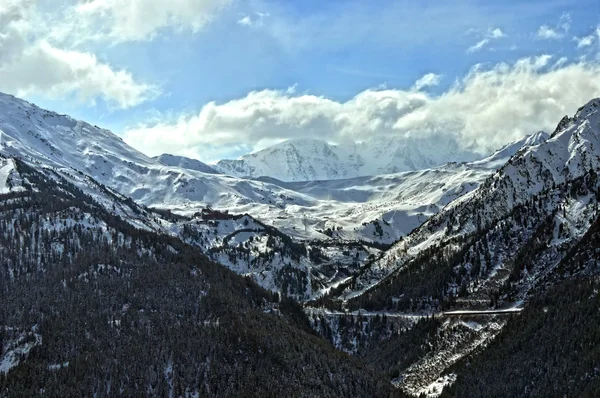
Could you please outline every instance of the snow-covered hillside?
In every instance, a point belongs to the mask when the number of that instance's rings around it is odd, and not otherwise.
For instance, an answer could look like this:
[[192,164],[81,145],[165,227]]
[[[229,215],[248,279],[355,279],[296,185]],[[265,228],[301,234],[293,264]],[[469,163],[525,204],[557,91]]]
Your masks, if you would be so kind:
[[186,157],[167,154],[163,154],[152,158],[167,166],[178,167],[186,169],[199,171],[204,173],[213,174],[221,174],[216,169],[198,160],[194,159],[186,158]]
[[[431,386],[444,380],[451,362],[461,361],[476,350],[481,352],[506,324],[500,317],[504,310],[518,311],[545,292],[566,280],[589,280],[590,276],[598,273],[597,253],[590,244],[583,244],[600,222],[600,99],[595,99],[580,108],[574,117],[562,120],[551,137],[546,140],[543,133],[531,138],[530,144],[521,149],[477,188],[451,202],[440,212],[395,244],[380,257],[365,266],[359,274],[336,287],[329,296],[318,300],[318,304],[351,312],[394,315],[437,314],[436,318],[448,316],[480,314],[473,319],[465,318],[456,322],[446,319],[440,325],[446,343],[431,345],[431,351],[400,372],[395,384],[409,393],[431,392]],[[389,344],[385,356],[400,344]],[[379,341],[370,341],[372,350]],[[451,311],[456,309],[471,310],[464,312]]]
[[[175,162],[190,167],[199,166],[184,159],[152,159],[131,148],[118,137],[110,132],[66,116],[43,110],[31,104],[7,95],[0,95],[0,192],[5,193],[23,190],[23,172],[16,169],[16,158],[22,169],[29,167],[58,184],[72,184],[107,210],[137,228],[178,236],[201,248],[214,259],[223,263],[238,272],[252,277],[265,287],[274,290],[284,289],[287,294],[306,300],[344,277],[349,277],[349,270],[358,268],[370,256],[376,254],[378,250],[354,244],[351,248],[342,243],[318,248],[314,245],[297,244],[289,237],[268,226],[289,203],[295,206],[309,206],[317,201],[306,195],[266,182],[248,180],[164,164]],[[231,211],[223,214],[215,211],[218,219],[181,217],[170,213],[171,208],[190,216],[208,209],[209,205]],[[328,238],[312,228],[292,235],[306,238]],[[267,224],[259,224],[249,216],[238,217],[234,214],[246,213],[245,209],[264,220]],[[155,208],[152,212],[137,205]],[[344,267],[345,271],[338,273],[338,267]],[[295,232],[291,226],[288,231]]]
[[[505,321],[489,307],[518,310],[532,295],[561,279],[595,273],[594,244],[581,245],[593,225],[598,230],[600,191],[600,98],[589,102],[572,118],[564,118],[551,137],[543,131],[510,144],[484,159],[461,163],[453,162],[420,170],[340,179],[284,182],[268,176],[251,179],[226,175],[200,162],[167,155],[155,158],[145,156],[108,131],[0,94],[0,191],[5,218],[4,245],[9,275],[26,275],[45,261],[69,257],[81,242],[100,259],[76,278],[86,283],[106,269],[104,260],[115,261],[102,247],[124,248],[142,242],[130,255],[152,259],[159,253],[175,253],[180,245],[198,247],[213,260],[238,273],[251,278],[264,287],[312,305],[329,307],[311,324],[338,346],[356,354],[381,344],[390,344],[384,355],[401,353],[394,339],[402,340],[407,334],[397,332],[404,318],[427,329],[414,338],[423,352],[393,372],[394,384],[412,393],[439,391],[455,377],[444,373],[450,365],[483,348],[503,329]],[[13,368],[38,341],[31,325],[9,334],[0,368]],[[440,317],[454,317],[448,308],[473,310],[483,316],[477,322],[447,319],[439,324]],[[65,231],[74,236],[64,240],[51,238]],[[577,261],[564,265],[570,253],[577,256]],[[165,240],[155,253],[151,249],[160,238]],[[27,218],[38,210],[45,212]]]
[[334,145],[318,139],[300,139],[290,140],[271,146],[260,151],[243,156],[236,160],[221,160],[214,167],[226,174],[243,177],[271,177],[283,181],[306,181],[344,179],[362,176],[368,176],[418,170],[440,166],[451,161],[464,162],[479,159],[482,155],[462,147],[452,138],[440,136],[435,139],[408,137],[383,137],[371,138],[359,143],[350,143]]

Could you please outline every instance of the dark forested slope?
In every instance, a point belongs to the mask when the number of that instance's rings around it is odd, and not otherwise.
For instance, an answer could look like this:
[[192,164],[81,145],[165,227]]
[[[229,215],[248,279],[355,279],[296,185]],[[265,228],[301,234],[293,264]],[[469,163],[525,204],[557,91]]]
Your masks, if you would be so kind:
[[489,348],[468,362],[464,362],[455,369],[459,375],[457,382],[445,395],[459,397],[493,397],[506,396],[535,397],[600,397],[600,281],[600,218],[595,221],[586,234],[546,280],[557,284],[544,292],[546,284],[541,284],[521,315],[514,317]]
[[145,395],[166,396],[171,392],[176,396],[389,396],[389,386],[383,379],[348,355],[337,351],[310,331],[303,313],[295,304],[282,300],[249,281],[208,260],[197,250],[173,238],[134,228],[95,203],[93,199],[58,177],[50,177],[16,160],[22,189],[0,196],[0,364],[0,396],[135,396]]

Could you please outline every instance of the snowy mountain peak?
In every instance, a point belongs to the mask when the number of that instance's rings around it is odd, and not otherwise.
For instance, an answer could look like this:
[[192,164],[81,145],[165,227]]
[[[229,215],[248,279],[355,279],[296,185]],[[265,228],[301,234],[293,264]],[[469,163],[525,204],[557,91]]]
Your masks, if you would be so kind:
[[542,131],[540,131],[534,134],[526,136],[518,140],[508,144],[503,147],[484,159],[472,162],[473,165],[486,168],[491,170],[499,168],[503,165],[513,156],[521,150],[544,143],[550,138],[550,135]]
[[482,156],[471,149],[465,149],[451,137],[445,136],[430,138],[398,136],[400,137],[374,137],[358,143],[346,143],[335,145],[316,139],[299,139],[289,140],[241,157],[236,160],[221,160],[214,167],[226,174],[242,177],[269,177],[288,182],[301,181],[343,179],[418,170],[440,166],[449,162],[463,162],[474,161]]
[[484,217],[501,217],[509,212],[516,206],[527,202],[534,196],[557,185],[582,177],[592,170],[600,170],[600,113],[596,112],[600,109],[600,98],[589,102],[578,110],[573,118],[564,117],[559,123],[551,138],[547,138],[547,134],[541,132],[528,138],[533,145],[527,145],[513,157],[476,191],[473,196],[455,202],[451,207],[455,209],[469,209],[462,215],[466,218],[470,217],[471,210],[469,203],[483,202],[495,210]]
[[600,110],[600,98],[594,98],[584,105],[578,109],[575,115],[575,118],[584,119],[588,118],[592,115],[596,113]]
[[543,131],[538,132],[527,137],[527,138],[523,146],[532,146],[541,144],[545,142],[550,138],[549,134]]
[[[328,143],[323,140],[311,138],[302,138],[298,139],[292,139],[286,140],[263,149],[268,151],[291,150],[289,149],[301,151],[302,150],[325,151],[329,150],[333,145]],[[264,150],[251,153],[250,156],[256,155]]]
[[[129,146],[120,138],[111,132],[67,116],[44,110],[32,104],[9,95],[0,94],[0,155],[19,158],[35,167],[48,169],[68,179],[85,192],[93,195],[96,189],[86,176],[92,177],[95,181],[116,191],[145,206],[176,208],[184,211],[195,212],[207,203],[219,208],[228,208],[241,204],[259,203],[266,205],[278,205],[292,195],[277,187],[270,188],[267,184],[242,180],[216,174],[214,169],[194,160],[165,155],[161,160],[151,158]],[[303,203],[302,198],[297,198],[293,203]]]
[[337,147],[322,140],[314,139],[305,139],[299,139],[287,140],[269,147],[261,151],[249,154],[249,157],[260,158],[267,153],[274,157],[279,157],[283,156],[298,163],[298,166],[311,167],[307,164],[303,166],[301,163],[306,160],[301,158],[307,154],[314,156],[320,156],[326,158],[338,159],[335,151]]

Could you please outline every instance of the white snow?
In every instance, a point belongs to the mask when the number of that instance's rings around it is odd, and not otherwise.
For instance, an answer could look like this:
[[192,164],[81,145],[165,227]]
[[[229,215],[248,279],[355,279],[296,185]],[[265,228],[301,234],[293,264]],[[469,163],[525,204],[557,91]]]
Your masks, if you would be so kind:
[[[5,194],[14,191],[22,190],[23,189],[20,185],[20,182],[16,174],[14,161],[11,159],[6,159],[0,158],[0,194]],[[0,136],[2,136],[2,132],[0,129]],[[0,146],[1,149],[1,143]]]
[[449,374],[441,377],[427,386],[423,388],[419,391],[418,395],[424,394],[427,398],[435,398],[441,395],[442,391],[443,391],[444,387],[452,385],[456,381],[457,375],[455,374]]
[[0,357],[0,374],[9,372],[13,368],[17,366],[23,358],[27,358],[32,348],[42,344],[42,336],[37,331],[37,326],[33,326],[30,331],[20,331],[10,328],[4,328],[9,338],[4,341],[3,353]]

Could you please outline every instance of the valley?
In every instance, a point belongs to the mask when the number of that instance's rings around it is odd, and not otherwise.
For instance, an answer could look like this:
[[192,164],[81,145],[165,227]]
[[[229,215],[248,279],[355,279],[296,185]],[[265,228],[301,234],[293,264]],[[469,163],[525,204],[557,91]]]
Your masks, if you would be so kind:
[[[230,395],[261,382],[293,345],[314,386],[315,395],[357,391],[378,395],[399,394],[437,396],[467,389],[463,378],[485,370],[485,364],[471,371],[465,363],[484,363],[488,348],[496,353],[505,333],[520,338],[512,325],[534,317],[529,306],[567,283],[583,283],[598,272],[596,241],[600,192],[600,99],[592,100],[562,122],[551,135],[539,131],[480,159],[448,163],[420,170],[346,178],[284,182],[273,175],[227,176],[223,168],[176,156],[149,157],[133,149],[109,131],[40,108],[10,95],[0,95],[0,222],[2,301],[8,303],[0,318],[4,347],[0,354],[0,386],[7,391],[16,388],[18,379],[36,373],[61,375],[45,387],[66,393],[74,391],[56,383],[72,378],[79,367],[111,376],[108,385],[87,377],[83,385],[101,394],[109,394],[118,381],[121,394],[138,388],[101,351],[111,332],[124,337],[110,344],[111,355],[121,356],[127,341],[140,350],[152,341],[165,343],[170,351],[152,350],[160,365],[146,363],[151,372],[135,367],[136,377],[147,380],[149,393],[160,394],[200,384],[207,395]],[[93,297],[94,325],[102,325],[94,334],[81,318],[65,320],[66,311],[87,312],[87,297]],[[214,348],[180,347],[185,333],[217,343]],[[301,382],[291,371],[280,376],[289,380],[277,392],[287,395]],[[21,311],[23,299],[53,296],[52,302],[36,301],[29,311]],[[220,378],[226,374],[251,378],[233,385]],[[281,335],[274,347],[269,342],[273,323]],[[71,330],[78,336],[76,344],[69,346],[64,336]],[[166,323],[178,330],[173,341],[162,328]],[[258,372],[250,374],[238,364],[250,362]],[[356,381],[352,388],[343,386],[346,376]],[[182,377],[174,380],[174,360]],[[290,342],[300,332],[301,343]],[[276,355],[264,359],[256,352]],[[61,322],[47,320],[53,313]],[[92,351],[94,359],[81,355]]]

